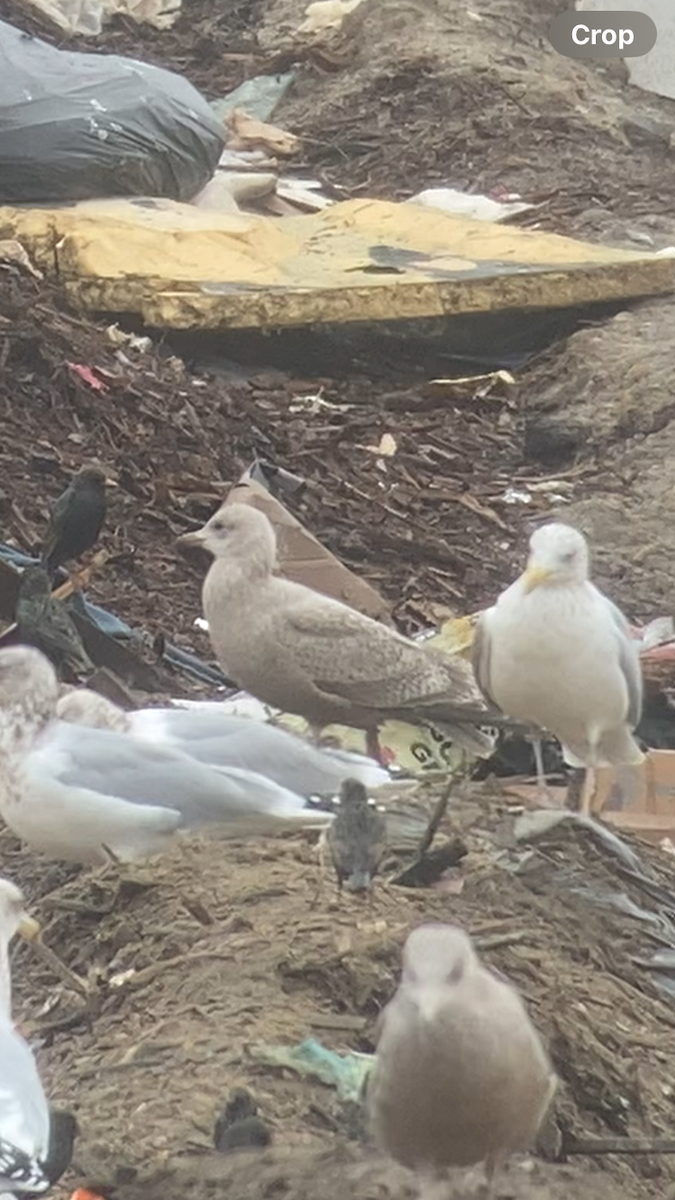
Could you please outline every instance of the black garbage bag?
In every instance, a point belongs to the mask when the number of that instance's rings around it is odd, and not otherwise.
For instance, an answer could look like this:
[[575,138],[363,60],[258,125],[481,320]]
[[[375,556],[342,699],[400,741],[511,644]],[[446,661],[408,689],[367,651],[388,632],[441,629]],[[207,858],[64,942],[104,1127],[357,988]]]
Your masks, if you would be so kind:
[[224,146],[224,131],[203,97],[182,76],[123,57],[61,51],[0,21],[0,203],[38,203],[81,200],[109,196],[152,196],[188,201],[211,179]]

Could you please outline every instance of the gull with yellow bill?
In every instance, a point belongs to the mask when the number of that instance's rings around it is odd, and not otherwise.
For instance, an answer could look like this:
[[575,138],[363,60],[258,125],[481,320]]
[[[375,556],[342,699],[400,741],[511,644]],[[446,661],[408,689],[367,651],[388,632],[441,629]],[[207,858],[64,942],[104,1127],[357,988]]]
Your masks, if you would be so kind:
[[[589,546],[581,533],[567,524],[552,522],[537,529],[530,540],[530,556],[526,570],[498,599],[495,605],[483,613],[476,627],[473,654],[475,676],[484,695],[510,717],[548,731],[561,741],[566,764],[588,769],[581,809],[588,815],[595,787],[595,768],[609,766],[620,768],[637,766],[645,759],[633,735],[642,713],[642,679],[638,651],[623,613],[589,580]],[[539,784],[545,788],[540,750],[537,761]]]

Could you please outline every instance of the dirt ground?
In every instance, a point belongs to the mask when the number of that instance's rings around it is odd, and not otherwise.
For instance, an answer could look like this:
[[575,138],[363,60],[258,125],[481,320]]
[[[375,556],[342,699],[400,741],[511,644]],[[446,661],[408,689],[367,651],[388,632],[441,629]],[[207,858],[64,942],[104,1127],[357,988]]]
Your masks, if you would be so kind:
[[[672,1130],[675,1010],[642,962],[671,941],[673,859],[641,848],[646,885],[610,859],[586,833],[562,828],[524,849],[513,844],[513,816],[498,795],[457,798],[445,832],[460,831],[470,853],[442,892],[380,885],[370,906],[336,899],[333,883],[320,878],[315,847],[306,839],[180,846],[164,860],[117,880],[46,864],[0,834],[1,871],[21,883],[45,926],[45,940],[88,985],[88,999],[65,985],[25,946],[15,950],[17,1015],[38,1044],[40,1064],[52,1101],[76,1109],[81,1130],[72,1172],[55,1194],[60,1199],[82,1180],[121,1200],[267,1199],[403,1200],[414,1195],[414,1182],[360,1140],[356,1118],[325,1085],[262,1065],[253,1055],[257,1042],[295,1044],[312,1034],[336,1050],[370,1050],[376,1016],[395,986],[401,942],[412,925],[428,917],[459,921],[488,942],[484,957],[518,982],[549,1045],[562,1082],[554,1116],[564,1148],[573,1137],[664,1137]],[[105,327],[65,312],[58,291],[8,264],[0,268],[0,537],[27,551],[39,544],[50,503],[82,460],[98,456],[117,479],[103,542],[111,557],[92,582],[91,595],[136,626],[208,655],[207,640],[192,627],[199,610],[199,572],[174,552],[174,536],[206,517],[254,455],[295,472],[307,481],[292,507],[326,545],[383,591],[405,630],[489,602],[518,569],[532,521],[560,510],[593,535],[598,579],[634,618],[671,612],[675,501],[669,465],[673,444],[672,299],[650,301],[560,341],[517,374],[516,385],[435,390],[419,365],[337,361],[318,369],[309,353],[283,369],[262,361],[221,375],[179,360],[165,342],[144,353],[116,347]],[[297,82],[274,118],[301,136],[303,149],[292,167],[318,176],[336,197],[364,194],[395,198],[441,183],[478,191],[517,191],[537,204],[519,223],[631,247],[675,244],[675,105],[630,88],[621,63],[571,62],[550,50],[545,30],[564,0],[485,0],[448,6],[420,0],[366,0],[330,41],[299,47],[293,36],[304,7],[300,0],[187,0],[176,28],[160,35],[121,20],[96,41],[96,49],[132,55],[183,72],[212,99],[257,73],[297,67]],[[497,1194],[531,1200],[642,1200],[675,1195],[675,1163],[669,1154],[569,1154],[563,1163],[539,1157],[510,1165]],[[213,1122],[233,1086],[249,1088],[274,1136],[271,1148],[225,1157],[211,1151]],[[65,45],[13,0],[0,0],[1,17]],[[396,440],[396,455],[382,460],[372,451],[386,432]],[[458,1178],[453,1200],[477,1195],[477,1180]],[[93,367],[100,389],[83,380],[76,366]]]
[[[401,943],[409,929],[426,918],[459,921],[477,938],[486,960],[517,981],[550,1047],[561,1081],[547,1156],[564,1157],[572,1138],[668,1135],[672,1126],[675,1014],[643,964],[664,940],[665,924],[675,913],[670,856],[640,848],[644,877],[622,870],[587,832],[563,825],[533,841],[515,842],[513,806],[476,789],[456,802],[446,829],[465,841],[468,855],[442,890],[407,889],[380,883],[371,902],[337,897],[333,879],[322,874],[311,836],[244,844],[188,842],[158,862],[126,872],[121,879],[44,867],[3,834],[3,870],[21,880],[44,924],[44,940],[88,986],[87,999],[57,979],[28,946],[15,951],[16,996],[22,1028],[42,1045],[38,1058],[53,1102],[76,1111],[81,1133],[70,1178],[128,1200],[214,1193],[259,1200],[272,1194],[338,1199],[346,1185],[358,1199],[412,1196],[413,1181],[365,1145],[362,1119],[327,1086],[260,1062],[259,1044],[293,1046],[312,1035],[334,1050],[370,1051],[377,1015],[395,987]],[[576,1157],[564,1162],[525,1159],[513,1163],[500,1184],[499,1196],[540,1197],[665,1196],[675,1183],[675,1162],[666,1155]],[[232,1086],[247,1087],[273,1135],[272,1147],[223,1157],[212,1152],[212,1127]],[[477,1177],[459,1173],[453,1198],[477,1195]]]

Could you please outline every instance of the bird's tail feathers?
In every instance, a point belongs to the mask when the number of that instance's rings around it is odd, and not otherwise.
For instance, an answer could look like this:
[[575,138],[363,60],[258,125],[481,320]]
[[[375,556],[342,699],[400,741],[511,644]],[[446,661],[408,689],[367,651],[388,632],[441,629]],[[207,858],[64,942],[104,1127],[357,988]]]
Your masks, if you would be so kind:
[[576,768],[590,767],[595,768],[615,766],[636,766],[644,763],[645,757],[628,726],[622,725],[602,733],[595,745],[585,744],[573,745],[563,744],[563,757],[568,766]]
[[344,882],[344,889],[353,893],[370,890],[372,879],[369,871],[354,871]]

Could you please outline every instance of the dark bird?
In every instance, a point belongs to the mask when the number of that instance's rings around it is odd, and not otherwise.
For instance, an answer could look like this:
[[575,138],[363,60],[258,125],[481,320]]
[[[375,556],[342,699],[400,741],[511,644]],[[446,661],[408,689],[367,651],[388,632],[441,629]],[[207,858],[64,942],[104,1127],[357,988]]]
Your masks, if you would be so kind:
[[50,1104],[49,1109],[50,1121],[48,1151],[42,1163],[43,1173],[51,1185],[57,1183],[71,1164],[75,1140],[79,1131],[75,1116],[70,1111],[53,1108]]
[[36,566],[25,568],[22,574],[16,608],[16,621],[21,641],[42,651],[51,662],[60,676],[66,674],[76,677],[93,672],[94,665],[88,656],[79,633],[64,603],[52,597],[49,577],[43,567]]
[[66,561],[79,558],[97,542],[106,512],[106,474],[100,467],[84,466],[74,477],[68,487],[55,502],[42,549],[42,564],[51,576]]
[[356,892],[369,890],[386,848],[386,817],[370,803],[364,785],[356,779],[346,779],[340,787],[340,805],[334,821],[327,831],[326,837],[337,878],[338,888]]
[[255,1099],[243,1087],[232,1090],[221,1116],[216,1121],[214,1132],[214,1146],[220,1153],[230,1153],[236,1150],[262,1148],[270,1144],[272,1137],[271,1131],[258,1115],[258,1108]]

